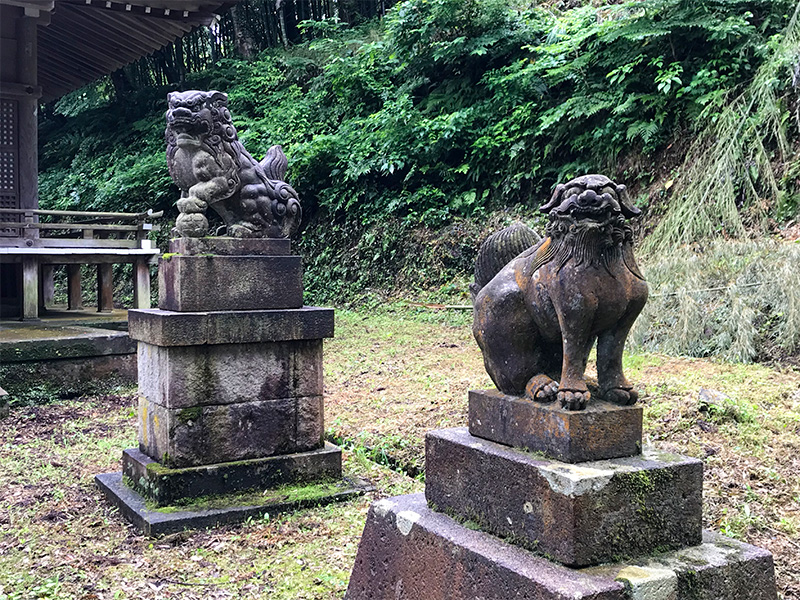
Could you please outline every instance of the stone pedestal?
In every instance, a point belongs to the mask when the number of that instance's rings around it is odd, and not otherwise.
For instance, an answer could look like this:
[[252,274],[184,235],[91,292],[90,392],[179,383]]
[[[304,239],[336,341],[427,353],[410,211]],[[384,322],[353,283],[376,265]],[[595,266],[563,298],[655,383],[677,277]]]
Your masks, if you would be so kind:
[[426,439],[426,499],[431,507],[466,522],[471,520],[483,530],[514,541],[518,545],[548,556],[567,566],[584,566],[699,544],[702,538],[702,463],[694,459],[648,450],[642,455],[573,465],[534,455],[472,436],[464,427],[430,432]]
[[[333,310],[302,306],[301,258],[289,255],[289,240],[205,238],[173,240],[159,267],[159,309],[129,311],[129,336],[138,342],[139,398],[139,448],[123,452],[123,483],[156,507],[188,502],[201,496],[234,494],[289,484],[305,484],[342,479],[341,450],[324,442],[322,339],[333,336]],[[100,486],[120,505],[119,483],[107,480]],[[360,491],[358,486],[343,486],[353,492]]]
[[584,412],[571,412],[490,391],[472,391],[469,398],[469,427],[434,431],[426,436],[426,493],[378,501],[371,507],[346,596],[346,600],[394,600],[398,598],[424,598],[428,600],[522,599],[539,600],[739,600],[776,600],[772,556],[767,552],[702,530],[702,463],[697,460],[641,447],[641,408],[613,407],[598,403]]

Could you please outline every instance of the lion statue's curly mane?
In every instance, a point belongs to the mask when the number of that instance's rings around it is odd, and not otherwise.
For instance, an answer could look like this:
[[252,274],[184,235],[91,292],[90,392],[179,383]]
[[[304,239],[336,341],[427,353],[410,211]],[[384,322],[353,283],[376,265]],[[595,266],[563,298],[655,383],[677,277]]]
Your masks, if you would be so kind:
[[229,237],[288,237],[295,233],[300,223],[302,213],[297,192],[283,180],[289,163],[280,146],[271,147],[262,161],[256,161],[239,141],[227,103],[227,95],[219,91],[191,91],[169,93],[169,108],[166,114],[167,163],[171,177],[182,192],[177,205],[180,213],[176,222],[176,233],[185,237],[200,237],[208,234],[208,222],[204,212],[209,206],[223,218]]

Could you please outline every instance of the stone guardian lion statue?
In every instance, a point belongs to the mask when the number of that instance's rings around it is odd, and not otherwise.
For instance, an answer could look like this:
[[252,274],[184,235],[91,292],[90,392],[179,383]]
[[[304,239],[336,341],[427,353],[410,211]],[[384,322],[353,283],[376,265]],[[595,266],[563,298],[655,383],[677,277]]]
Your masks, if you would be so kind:
[[182,192],[177,204],[180,213],[176,221],[176,234],[185,237],[201,237],[208,234],[208,222],[205,212],[209,206],[220,215],[225,224],[228,236],[241,238],[264,237],[289,237],[298,230],[302,213],[297,192],[283,180],[288,163],[280,145],[271,147],[262,161],[256,161],[239,141],[227,104],[227,95],[221,92],[192,90],[168,94],[169,109],[166,114],[167,163],[171,177]]
[[[584,376],[590,351],[596,339],[598,382],[601,398],[620,405],[633,405],[639,396],[622,372],[622,356],[625,340],[635,320],[645,305],[648,293],[647,286],[634,258],[632,247],[632,230],[626,220],[641,213],[630,201],[626,188],[601,175],[586,175],[557,186],[551,200],[539,209],[550,216],[546,237],[511,260],[496,273],[483,274],[473,287],[474,318],[473,333],[482,351],[487,371],[501,392],[543,402],[557,400],[567,410],[582,410],[591,397]],[[504,236],[493,236],[484,244],[495,245]],[[493,247],[482,247],[480,255],[492,254]]]

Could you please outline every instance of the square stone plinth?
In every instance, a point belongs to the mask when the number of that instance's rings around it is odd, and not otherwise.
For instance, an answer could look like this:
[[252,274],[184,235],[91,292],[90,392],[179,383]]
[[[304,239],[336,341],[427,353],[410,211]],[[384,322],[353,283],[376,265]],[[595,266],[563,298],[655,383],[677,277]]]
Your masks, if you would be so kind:
[[265,309],[298,308],[303,304],[301,261],[299,256],[272,256],[167,255],[159,261],[159,309],[181,312],[249,310]]
[[709,533],[701,546],[660,555],[656,558],[601,568],[577,570],[560,565],[483,532],[467,528],[445,515],[427,508],[422,494],[385,499],[374,503],[370,509],[345,597],[346,600],[382,600],[411,599],[418,600],[705,600],[776,600],[772,560],[768,552]]
[[178,468],[252,459],[317,449],[323,446],[324,421],[322,396],[305,397],[243,402],[232,404],[188,407],[184,408],[167,408],[143,397],[139,397],[139,447],[142,452],[166,466]]
[[469,391],[469,430],[472,435],[517,448],[543,453],[549,457],[565,462],[574,463],[630,456],[641,453],[642,433],[642,408],[637,406],[622,407],[601,401],[592,400],[585,410],[577,411],[564,410],[556,403],[545,404],[503,394],[495,390]]
[[323,395],[322,353],[323,349],[322,339],[306,341],[299,341],[164,347],[141,342],[138,348],[138,368],[139,394],[149,400],[168,409],[303,397]]
[[147,536],[156,537],[189,529],[207,528],[244,521],[251,518],[257,518],[266,514],[272,517],[287,512],[346,500],[373,490],[373,486],[357,477],[351,476],[294,486],[281,486],[275,489],[260,490],[254,493],[213,498],[204,497],[200,502],[183,504],[178,506],[154,507],[140,494],[126,485],[122,472],[96,475],[95,482],[109,501],[118,507],[122,515]]
[[702,503],[702,461],[646,449],[642,455],[573,465],[549,459],[472,436],[465,427],[430,432],[426,438],[426,497],[432,508],[478,524],[482,529],[549,556],[568,566],[587,566],[653,552],[670,550],[701,543]]
[[152,309],[128,310],[129,337],[135,340],[158,346],[180,346],[254,343],[284,341],[311,340],[334,337],[334,309],[306,306],[298,309],[208,312],[180,312]]
[[232,494],[248,490],[269,488],[279,485],[337,479],[342,477],[342,466],[341,449],[326,442],[323,447],[312,451],[250,460],[222,463],[186,468],[169,468],[153,460],[137,449],[128,449],[123,452],[122,472],[135,490],[159,506],[169,505],[184,499],[223,494]]

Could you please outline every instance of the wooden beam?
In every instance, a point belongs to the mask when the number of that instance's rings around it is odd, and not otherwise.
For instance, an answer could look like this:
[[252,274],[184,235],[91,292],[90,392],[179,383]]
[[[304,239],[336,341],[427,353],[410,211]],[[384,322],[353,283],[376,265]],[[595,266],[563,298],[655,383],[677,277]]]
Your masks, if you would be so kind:
[[81,269],[81,264],[67,264],[68,292],[68,310],[78,310],[82,309]]
[[97,264],[97,299],[98,303],[97,312],[111,312],[113,309],[113,264]]
[[84,211],[53,210],[39,209],[12,209],[0,208],[0,214],[27,214],[43,216],[64,216],[77,217],[100,218],[118,219],[122,220],[129,219],[136,219],[159,218],[163,216],[163,211],[154,212],[151,208],[144,212],[136,213],[110,212]]
[[40,267],[40,292],[39,305],[40,309],[46,309],[53,304],[55,294],[54,275],[54,265],[42,264]]
[[45,237],[34,240],[31,246],[26,246],[24,238],[0,238],[0,248],[55,248],[66,249],[71,248],[96,249],[96,251],[102,251],[102,249],[138,249],[141,241],[133,239],[101,239],[89,240],[81,239],[49,238]]
[[[96,35],[101,31],[110,40],[119,41],[126,49],[134,49],[136,57],[147,55],[158,49],[140,41],[135,35],[126,35],[120,31],[117,22],[101,12],[93,12],[80,10],[73,6],[67,4],[62,7],[65,15],[69,15],[69,25],[77,33],[85,36]],[[124,53],[118,62],[123,62]]]
[[25,230],[29,229],[38,230],[73,230],[90,231],[94,230],[101,231],[137,231],[142,230],[155,231],[159,231],[161,227],[149,224],[135,225],[116,225],[94,224],[66,223],[22,223],[10,221],[0,221],[0,229],[9,228]]
[[39,264],[37,258],[33,256],[23,257],[22,266],[22,320],[33,320],[38,318],[38,308],[39,304],[38,299],[39,283],[38,268]]
[[117,14],[123,14],[145,17],[149,19],[159,19],[178,22],[194,22],[198,24],[210,24],[216,17],[215,13],[207,10],[199,11],[199,6],[188,3],[182,6],[181,3],[175,3],[171,8],[140,5],[129,2],[119,2],[111,1],[111,6],[107,6],[107,0],[95,0],[89,3],[84,0],[60,0],[64,3]]

